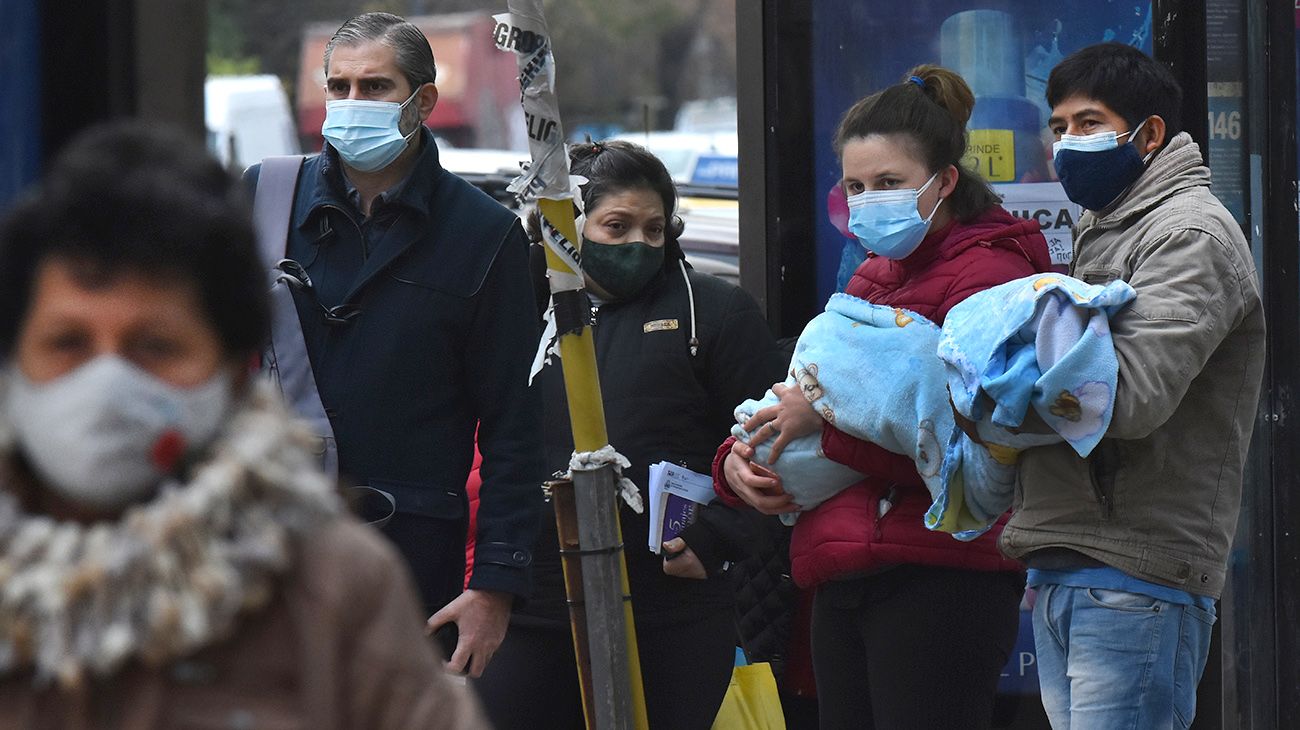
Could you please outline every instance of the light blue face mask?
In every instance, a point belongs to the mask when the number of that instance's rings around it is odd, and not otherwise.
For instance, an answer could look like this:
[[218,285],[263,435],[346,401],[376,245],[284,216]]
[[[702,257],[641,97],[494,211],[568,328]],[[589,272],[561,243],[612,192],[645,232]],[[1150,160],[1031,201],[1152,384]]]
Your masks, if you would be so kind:
[[1088,135],[1076,135],[1062,134],[1059,140],[1053,143],[1053,153],[1054,157],[1063,150],[1072,150],[1082,152],[1093,152],[1110,150],[1119,147],[1119,137],[1129,136],[1131,141],[1134,136],[1145,124],[1145,120],[1131,131],[1119,133],[1112,130]]
[[849,197],[847,201],[849,209],[849,229],[865,249],[878,255],[892,259],[904,258],[914,252],[924,238],[942,199],[937,202],[929,217],[922,219],[917,208],[917,200],[939,175],[937,171],[920,189],[867,190]]
[[374,172],[387,166],[397,159],[411,139],[419,130],[419,125],[408,135],[401,135],[400,124],[403,111],[418,92],[418,88],[403,103],[346,99],[326,101],[326,117],[322,127],[322,135],[338,153],[345,164],[361,172]]

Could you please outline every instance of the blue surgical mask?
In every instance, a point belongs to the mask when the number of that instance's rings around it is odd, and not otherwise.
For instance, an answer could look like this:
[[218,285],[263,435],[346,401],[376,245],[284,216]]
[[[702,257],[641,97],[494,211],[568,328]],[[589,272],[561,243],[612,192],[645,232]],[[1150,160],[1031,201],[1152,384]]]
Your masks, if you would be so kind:
[[[1143,158],[1132,143],[1145,121],[1135,129],[1124,133],[1110,131],[1088,135],[1062,135],[1060,140],[1053,145],[1054,165],[1059,179],[1069,199],[1090,211],[1104,210],[1115,202],[1141,175],[1150,157]],[[1129,136],[1129,142],[1119,145],[1119,137]]]
[[346,99],[326,101],[326,116],[321,133],[348,166],[362,172],[373,172],[383,168],[395,161],[419,129],[418,125],[409,135],[400,133],[400,122],[403,111],[418,92],[419,88],[403,103]]
[[938,176],[937,171],[921,188],[873,191],[867,190],[847,198],[849,210],[849,229],[865,249],[878,255],[892,259],[902,259],[914,252],[923,240],[943,198],[939,200],[927,218],[921,219],[917,206],[917,200]]

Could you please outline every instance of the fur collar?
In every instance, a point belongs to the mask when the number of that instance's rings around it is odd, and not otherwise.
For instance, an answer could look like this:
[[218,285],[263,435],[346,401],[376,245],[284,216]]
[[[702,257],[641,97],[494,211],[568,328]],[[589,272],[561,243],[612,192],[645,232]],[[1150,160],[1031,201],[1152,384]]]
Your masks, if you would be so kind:
[[[235,414],[205,460],[191,470],[188,482],[166,484],[152,501],[128,509],[118,521],[84,525],[22,512],[15,497],[0,489],[0,676],[32,671],[38,684],[53,681],[76,687],[88,673],[105,677],[132,659],[155,665],[190,653],[230,635],[240,614],[265,606],[274,594],[277,577],[290,569],[295,542],[341,510],[333,486],[314,464],[308,437],[291,423],[269,389],[261,386]],[[13,458],[7,448],[0,458]]]

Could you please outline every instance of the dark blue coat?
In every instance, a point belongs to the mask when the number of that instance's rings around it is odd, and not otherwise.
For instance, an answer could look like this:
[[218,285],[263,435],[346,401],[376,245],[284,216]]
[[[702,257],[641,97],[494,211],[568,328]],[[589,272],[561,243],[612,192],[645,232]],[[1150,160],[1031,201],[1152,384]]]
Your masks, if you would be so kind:
[[[540,404],[536,392],[527,387],[528,370],[539,336],[538,318],[529,275],[527,241],[516,216],[473,186],[441,168],[431,133],[423,131],[423,148],[408,180],[373,203],[370,217],[363,218],[350,198],[333,149],[307,159],[301,169],[286,255],[306,267],[313,289],[295,289],[295,298],[317,384],[337,439],[341,475],[350,483],[373,486],[395,495],[398,513],[383,529],[403,554],[415,576],[428,611],[436,609],[458,594],[463,579],[467,514],[465,484],[472,460],[476,422],[484,461],[472,587],[528,595],[531,551],[540,520],[542,466]],[[259,165],[245,173],[250,185],[256,185]]]

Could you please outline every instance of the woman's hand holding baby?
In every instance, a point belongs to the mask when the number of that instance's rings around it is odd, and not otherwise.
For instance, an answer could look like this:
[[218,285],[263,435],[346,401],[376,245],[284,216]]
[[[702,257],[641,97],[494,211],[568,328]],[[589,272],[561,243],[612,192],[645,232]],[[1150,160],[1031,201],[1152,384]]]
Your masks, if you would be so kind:
[[825,422],[804,396],[800,389],[779,383],[771,388],[780,400],[778,404],[758,410],[742,427],[752,435],[748,444],[736,440],[724,462],[723,468],[724,476],[734,492],[745,502],[763,514],[776,515],[801,511],[801,506],[793,503],[793,497],[784,491],[779,475],[753,461],[756,455],[754,447],[770,438],[774,438],[768,463],[775,463],[786,446],[796,439],[821,431]]
[[778,404],[758,410],[742,427],[751,434],[750,445],[754,447],[775,435],[768,463],[775,464],[784,448],[791,442],[804,436],[820,432],[825,425],[825,421],[803,394],[802,389],[778,383],[772,386],[772,391],[780,400]]
[[779,476],[767,469],[752,462],[753,449],[737,440],[723,463],[723,472],[729,486],[742,500],[763,514],[776,515],[800,511],[801,507],[793,503],[793,497],[783,490]]

